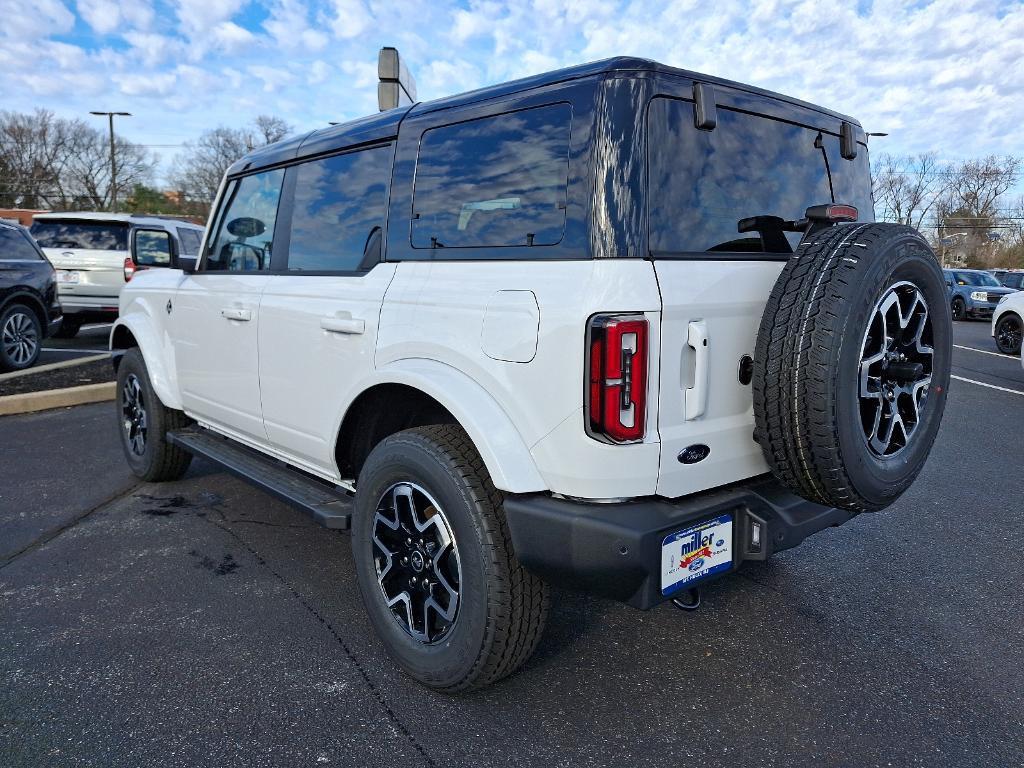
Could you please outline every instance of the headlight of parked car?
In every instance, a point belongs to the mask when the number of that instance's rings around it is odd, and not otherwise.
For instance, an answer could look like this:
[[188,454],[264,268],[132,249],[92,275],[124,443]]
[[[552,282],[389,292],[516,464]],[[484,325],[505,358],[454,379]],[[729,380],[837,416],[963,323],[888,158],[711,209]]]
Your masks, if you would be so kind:
[[1006,301],[1012,295],[1010,294],[1006,294],[999,299],[998,304],[1001,304]]
[[979,301],[987,301],[987,291],[972,291],[970,295],[972,300]]

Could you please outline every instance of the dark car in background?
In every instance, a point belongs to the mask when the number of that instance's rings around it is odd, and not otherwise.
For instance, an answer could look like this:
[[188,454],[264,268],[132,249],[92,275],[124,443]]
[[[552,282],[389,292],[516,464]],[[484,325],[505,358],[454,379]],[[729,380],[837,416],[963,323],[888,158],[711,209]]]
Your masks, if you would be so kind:
[[1003,286],[993,275],[986,271],[966,269],[944,269],[943,273],[947,286],[953,320],[963,320],[969,318],[990,318],[1001,298],[1007,294],[1015,292],[1015,289]]
[[54,333],[60,326],[63,311],[58,301],[55,270],[25,228],[15,223],[0,222],[0,372],[21,370],[32,366],[38,359],[44,338]]

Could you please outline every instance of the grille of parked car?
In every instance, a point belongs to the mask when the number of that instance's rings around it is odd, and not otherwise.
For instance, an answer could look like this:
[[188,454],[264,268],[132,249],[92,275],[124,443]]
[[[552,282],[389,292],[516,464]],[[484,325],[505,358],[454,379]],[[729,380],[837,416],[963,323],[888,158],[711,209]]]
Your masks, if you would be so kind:
[[988,301],[992,303],[998,303],[1002,297],[1003,294],[999,293],[995,293],[989,292],[987,296]]

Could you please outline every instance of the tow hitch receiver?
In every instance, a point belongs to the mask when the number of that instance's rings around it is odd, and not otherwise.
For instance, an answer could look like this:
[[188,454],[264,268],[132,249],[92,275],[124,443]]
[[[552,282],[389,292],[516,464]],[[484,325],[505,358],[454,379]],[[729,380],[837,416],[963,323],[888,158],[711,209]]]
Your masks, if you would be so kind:
[[684,596],[676,597],[671,600],[672,604],[681,610],[688,611],[695,611],[700,607],[701,601],[700,589],[695,587],[684,591]]

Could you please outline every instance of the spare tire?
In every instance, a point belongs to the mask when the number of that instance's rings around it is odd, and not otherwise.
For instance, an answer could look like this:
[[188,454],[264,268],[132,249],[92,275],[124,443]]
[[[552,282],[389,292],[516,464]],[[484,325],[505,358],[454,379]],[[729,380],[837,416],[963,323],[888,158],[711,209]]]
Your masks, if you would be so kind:
[[944,279],[935,256],[919,232],[903,225],[871,223],[833,226],[805,239],[780,274],[765,308],[756,343],[753,385],[755,436],[773,473],[795,493],[817,503],[854,511],[876,511],[890,505],[911,485],[927,459],[943,415],[950,371],[951,321]]

